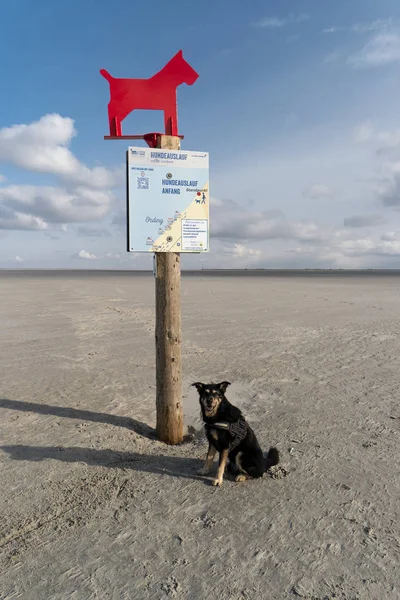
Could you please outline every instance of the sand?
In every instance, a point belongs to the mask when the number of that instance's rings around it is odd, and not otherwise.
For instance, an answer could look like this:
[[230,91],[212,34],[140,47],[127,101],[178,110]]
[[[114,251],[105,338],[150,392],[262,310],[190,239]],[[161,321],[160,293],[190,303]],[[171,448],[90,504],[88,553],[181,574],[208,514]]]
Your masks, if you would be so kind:
[[227,380],[233,382],[226,395],[241,406],[266,451],[272,443],[280,449],[284,472],[241,484],[226,479],[221,489],[211,487],[212,477],[197,477],[207,446],[200,434],[190,443],[170,448],[155,440],[154,281],[150,275],[105,274],[20,275],[1,273],[0,278],[1,324],[0,461],[0,596],[1,600],[134,599],[283,599],[287,598],[380,600],[400,598],[400,467],[399,432],[400,276],[382,276],[224,277],[204,275],[182,278],[184,397],[187,424],[200,428],[196,394],[189,386],[192,381]]

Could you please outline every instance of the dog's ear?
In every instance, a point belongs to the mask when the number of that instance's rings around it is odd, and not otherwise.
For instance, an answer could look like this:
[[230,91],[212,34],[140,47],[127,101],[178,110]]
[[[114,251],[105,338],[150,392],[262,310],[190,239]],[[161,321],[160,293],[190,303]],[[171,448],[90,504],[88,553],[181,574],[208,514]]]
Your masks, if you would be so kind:
[[227,387],[232,384],[231,383],[227,381],[222,381],[218,386],[220,390],[221,390],[223,394],[225,394]]
[[200,395],[203,391],[204,389],[204,384],[200,382],[195,382],[190,385],[196,387],[197,390]]

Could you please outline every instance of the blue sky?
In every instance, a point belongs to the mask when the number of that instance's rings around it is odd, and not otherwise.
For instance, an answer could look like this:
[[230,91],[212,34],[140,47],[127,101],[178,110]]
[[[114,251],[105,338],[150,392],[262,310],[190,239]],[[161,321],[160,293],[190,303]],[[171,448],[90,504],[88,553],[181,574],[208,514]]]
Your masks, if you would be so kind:
[[[400,6],[397,0],[280,0],[175,2],[147,2],[89,0],[64,2],[13,0],[0,7],[0,57],[2,80],[0,103],[0,267],[151,268],[151,256],[125,253],[124,142],[106,142],[108,85],[98,72],[101,67],[118,77],[148,77],[161,68],[180,48],[200,76],[194,86],[178,88],[180,132],[185,135],[183,148],[211,152],[211,253],[183,258],[183,267],[400,267]],[[162,130],[162,113],[136,111],[124,121],[124,131],[139,133]]]

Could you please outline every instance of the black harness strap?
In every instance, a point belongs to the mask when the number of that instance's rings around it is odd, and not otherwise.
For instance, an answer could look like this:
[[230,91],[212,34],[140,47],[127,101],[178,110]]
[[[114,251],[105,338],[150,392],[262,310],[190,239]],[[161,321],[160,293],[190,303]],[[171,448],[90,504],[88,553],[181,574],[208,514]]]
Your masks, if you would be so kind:
[[229,449],[230,452],[240,444],[240,443],[245,437],[247,433],[247,424],[243,416],[239,420],[233,423],[223,422],[218,422],[210,424],[209,423],[205,424],[205,427],[211,429],[223,429],[228,431],[232,437],[232,441],[230,442]]

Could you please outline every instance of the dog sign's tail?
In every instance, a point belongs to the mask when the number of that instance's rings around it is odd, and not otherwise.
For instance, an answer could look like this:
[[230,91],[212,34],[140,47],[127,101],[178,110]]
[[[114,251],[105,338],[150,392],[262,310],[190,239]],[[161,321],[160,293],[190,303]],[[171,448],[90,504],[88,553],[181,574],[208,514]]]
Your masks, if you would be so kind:
[[100,73],[108,82],[110,82],[115,79],[115,78],[110,75],[107,70],[101,68]]
[[265,459],[265,471],[269,469],[269,468],[278,464],[280,459],[278,450],[276,448],[272,447],[269,450]]

